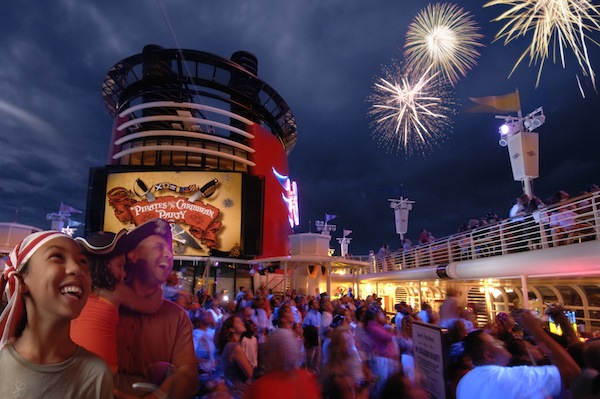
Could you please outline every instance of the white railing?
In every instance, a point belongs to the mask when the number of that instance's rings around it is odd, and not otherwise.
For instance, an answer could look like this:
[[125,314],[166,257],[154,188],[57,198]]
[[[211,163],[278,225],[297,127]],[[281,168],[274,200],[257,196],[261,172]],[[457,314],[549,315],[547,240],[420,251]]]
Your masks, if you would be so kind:
[[428,267],[445,265],[455,262],[493,256],[500,256],[517,252],[541,250],[557,246],[577,244],[585,241],[600,240],[600,191],[580,196],[561,203],[545,207],[521,219],[507,219],[493,224],[435,240],[429,243],[415,246],[408,250],[394,252],[387,257],[370,256],[371,267],[363,272],[369,274],[419,267]]

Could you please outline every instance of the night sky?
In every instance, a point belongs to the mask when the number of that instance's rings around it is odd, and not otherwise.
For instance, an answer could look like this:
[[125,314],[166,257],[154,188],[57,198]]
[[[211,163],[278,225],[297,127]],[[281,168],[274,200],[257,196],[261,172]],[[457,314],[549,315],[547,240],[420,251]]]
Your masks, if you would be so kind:
[[[534,88],[538,69],[524,61],[509,80],[508,74],[531,38],[526,37],[506,46],[492,39],[503,23],[489,22],[505,8],[498,6],[483,9],[484,1],[466,0],[455,2],[473,14],[484,36],[477,65],[453,88],[455,103],[454,127],[443,142],[425,157],[387,151],[373,140],[367,101],[382,67],[402,58],[407,26],[427,3],[419,0],[241,1],[174,1],[149,1],[111,0],[99,2],[68,0],[48,2],[5,0],[0,18],[0,128],[3,141],[0,163],[0,220],[50,228],[45,214],[57,211],[61,202],[85,211],[89,168],[106,165],[112,122],[101,97],[101,84],[108,70],[119,61],[140,52],[145,44],[205,51],[227,58],[240,49],[254,53],[258,59],[258,75],[282,96],[294,113],[298,126],[298,143],[289,158],[291,178],[299,185],[301,225],[294,230],[305,233],[327,214],[336,214],[334,238],[340,237],[343,229],[352,230],[349,252],[361,255],[386,243],[396,250],[399,240],[388,198],[407,197],[415,202],[410,215],[408,237],[415,242],[422,227],[439,237],[455,233],[460,225],[493,211],[506,218],[512,199],[521,193],[521,183],[513,181],[507,148],[498,146],[500,121],[491,114],[464,113],[472,97],[506,94],[518,88],[524,114],[543,105],[547,121],[540,129],[540,177],[534,181],[534,193],[544,200],[561,188],[575,197],[591,183],[600,183],[600,100],[569,50],[566,54],[566,68],[547,60],[538,89]],[[591,65],[600,65],[600,49],[590,42]],[[582,98],[575,75],[581,77],[586,97]],[[331,245],[340,251],[335,238]],[[592,36],[600,42],[598,31]]]

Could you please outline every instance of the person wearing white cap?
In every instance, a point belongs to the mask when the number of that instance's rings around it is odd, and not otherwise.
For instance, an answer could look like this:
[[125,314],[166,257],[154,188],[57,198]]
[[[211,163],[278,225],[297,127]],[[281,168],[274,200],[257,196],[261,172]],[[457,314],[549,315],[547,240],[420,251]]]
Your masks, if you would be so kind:
[[70,322],[79,315],[87,300],[91,289],[91,283],[87,257],[71,237],[56,231],[44,231],[30,234],[11,252],[5,268],[0,274],[0,289],[6,292],[7,304],[0,316],[0,398],[91,398],[106,399],[113,398],[113,376],[107,364],[95,355],[74,343],[70,337]]

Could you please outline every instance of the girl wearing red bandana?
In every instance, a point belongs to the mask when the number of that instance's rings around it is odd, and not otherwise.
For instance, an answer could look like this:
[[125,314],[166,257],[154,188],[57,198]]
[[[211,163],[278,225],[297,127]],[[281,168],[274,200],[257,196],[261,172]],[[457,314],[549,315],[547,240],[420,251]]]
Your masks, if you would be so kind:
[[6,293],[7,304],[0,316],[0,398],[91,398],[106,399],[113,398],[112,372],[101,359],[74,343],[70,337],[70,322],[79,315],[87,300],[91,289],[91,283],[87,257],[71,237],[56,231],[36,232],[27,237],[11,252],[4,271],[0,275],[0,289]]

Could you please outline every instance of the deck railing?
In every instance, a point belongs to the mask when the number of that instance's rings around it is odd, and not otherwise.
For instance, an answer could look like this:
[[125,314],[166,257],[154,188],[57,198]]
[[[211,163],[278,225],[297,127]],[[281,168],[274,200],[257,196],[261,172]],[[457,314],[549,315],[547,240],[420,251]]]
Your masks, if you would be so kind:
[[539,209],[532,214],[521,218],[508,219],[485,226],[438,239],[429,243],[417,245],[407,250],[394,252],[384,257],[374,255],[369,258],[370,267],[362,272],[369,274],[419,267],[439,266],[454,262],[493,256],[500,256],[517,252],[541,250],[552,247],[575,244],[593,240],[600,240],[600,192],[594,192]]

